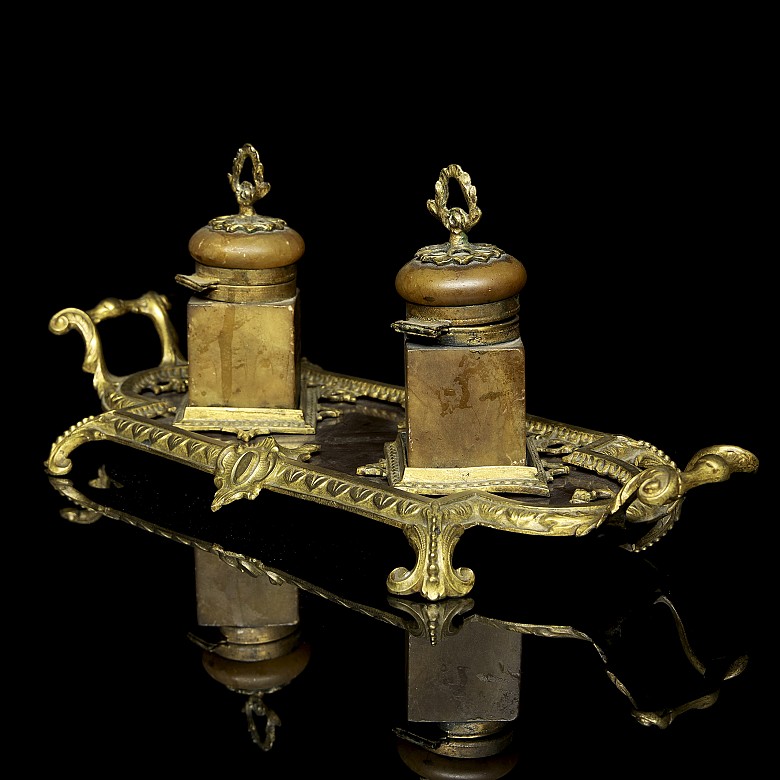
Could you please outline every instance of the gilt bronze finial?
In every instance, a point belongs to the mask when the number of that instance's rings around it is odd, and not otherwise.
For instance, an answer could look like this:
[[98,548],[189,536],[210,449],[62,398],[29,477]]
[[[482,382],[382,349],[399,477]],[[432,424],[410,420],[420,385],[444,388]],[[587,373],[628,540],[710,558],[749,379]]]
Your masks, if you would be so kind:
[[[442,170],[438,180],[435,185],[435,198],[427,201],[428,210],[450,231],[450,244],[461,243],[467,239],[466,235],[477,223],[481,217],[481,211],[477,205],[477,197],[476,188],[472,185],[470,176],[458,164],[452,164]],[[456,179],[469,209],[468,213],[463,209],[459,207],[448,208],[447,204],[449,199],[449,179]]]
[[[477,204],[477,194],[469,174],[456,164],[452,164],[441,170],[439,178],[435,185],[435,198],[427,200],[427,208],[450,232],[449,243],[421,247],[415,258],[421,262],[442,265],[450,264],[465,265],[473,261],[486,262],[499,257],[503,254],[501,250],[491,244],[473,244],[469,242],[467,234],[477,223],[483,214]],[[449,179],[455,179],[459,185],[469,211],[457,206],[449,208]]]
[[[239,150],[233,161],[232,173],[228,173],[228,178],[239,205],[239,214],[243,216],[255,214],[254,203],[264,197],[270,189],[270,184],[264,180],[264,168],[257,151],[251,144],[244,144]],[[253,181],[240,181],[247,160],[251,160]]]
[[[209,226],[212,230],[231,233],[236,232],[250,233],[261,232],[284,231],[288,224],[282,219],[257,214],[253,204],[262,198],[269,192],[271,185],[264,178],[264,168],[255,147],[245,143],[238,151],[233,161],[232,170],[227,176],[237,201],[239,209],[238,214],[217,217],[209,221]],[[251,161],[252,171],[252,181],[241,179],[247,161]]]

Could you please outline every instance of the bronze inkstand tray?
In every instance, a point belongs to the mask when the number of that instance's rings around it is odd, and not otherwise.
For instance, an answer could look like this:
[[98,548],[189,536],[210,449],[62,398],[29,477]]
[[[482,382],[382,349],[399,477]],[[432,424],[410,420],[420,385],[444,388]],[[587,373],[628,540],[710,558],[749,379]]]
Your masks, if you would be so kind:
[[[449,241],[420,248],[396,276],[396,292],[405,300],[405,317],[391,325],[403,338],[405,385],[393,385],[326,370],[302,356],[297,263],[304,253],[304,239],[283,220],[256,214],[254,204],[270,190],[256,149],[246,144],[237,153],[229,179],[238,203],[238,214],[215,218],[192,236],[189,246],[196,270],[176,277],[192,294],[187,307],[187,357],[181,352],[167,297],[152,291],[134,300],[104,299],[91,309],[65,308],[53,315],[48,326],[55,335],[77,329],[85,343],[84,371],[91,373],[102,411],[76,423],[53,442],[45,467],[53,483],[65,494],[74,451],[89,442],[108,442],[133,451],[153,470],[158,457],[197,471],[212,481],[211,514],[237,502],[251,522],[264,523],[264,496],[271,492],[287,498],[292,526],[294,511],[308,501],[350,516],[349,531],[359,537],[363,522],[401,531],[413,555],[412,563],[373,573],[391,597],[420,596],[431,602],[469,594],[480,572],[452,563],[456,544],[469,529],[482,526],[502,533],[576,538],[607,527],[626,530],[624,548],[638,553],[661,540],[678,521],[685,496],[691,488],[728,479],[732,473],[756,471],[757,457],[739,446],[719,445],[700,448],[682,469],[649,442],[535,416],[525,409],[525,354],[518,319],[520,293],[527,277],[522,263],[494,245],[468,241],[481,215],[471,177],[456,164],[442,170],[427,208],[449,232]],[[160,364],[120,377],[110,372],[99,334],[100,323],[130,313],[151,319],[162,346]],[[457,182],[467,207],[449,207],[449,185]]]

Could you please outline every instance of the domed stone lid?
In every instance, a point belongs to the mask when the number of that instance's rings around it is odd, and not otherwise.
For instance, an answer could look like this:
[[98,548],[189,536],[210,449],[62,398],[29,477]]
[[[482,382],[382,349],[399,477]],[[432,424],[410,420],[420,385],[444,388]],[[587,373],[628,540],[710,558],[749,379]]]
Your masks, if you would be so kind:
[[[471,183],[470,176],[457,165],[453,164],[442,170],[435,187],[436,193],[435,199],[427,201],[427,207],[451,233],[449,243],[422,247],[398,272],[395,282],[397,292],[409,303],[423,306],[442,307],[494,303],[517,295],[526,283],[526,271],[521,262],[493,245],[468,242],[467,233],[481,218],[481,211],[477,205],[476,189]],[[448,208],[449,178],[457,179],[468,207],[468,212],[459,207]]]
[[[239,151],[233,162],[232,172],[227,175],[239,205],[239,214],[217,217],[194,233],[189,242],[189,251],[193,258],[203,266],[218,268],[244,270],[257,270],[279,268],[296,263],[303,254],[304,244],[302,237],[281,219],[255,214],[254,202],[267,195],[271,185],[263,179],[264,171],[257,152],[251,145],[245,144]],[[241,181],[244,165],[249,160],[252,165],[253,181]]]

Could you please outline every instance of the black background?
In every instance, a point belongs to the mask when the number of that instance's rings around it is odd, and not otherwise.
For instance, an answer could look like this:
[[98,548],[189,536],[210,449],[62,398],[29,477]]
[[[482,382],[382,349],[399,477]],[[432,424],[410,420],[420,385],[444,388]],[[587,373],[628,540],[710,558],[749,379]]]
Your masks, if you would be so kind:
[[[242,143],[257,148],[271,189],[256,210],[283,219],[303,236],[307,248],[298,266],[304,356],[329,370],[403,384],[402,340],[389,326],[405,312],[393,285],[396,272],[421,247],[447,238],[425,207],[442,168],[456,162],[470,174],[483,215],[469,238],[497,245],[523,262],[528,274],[519,313],[527,363],[528,413],[650,441],[682,467],[703,446],[735,443],[759,456],[760,471],[692,490],[678,525],[652,554],[681,578],[708,625],[748,651],[752,662],[710,711],[686,714],[663,733],[633,725],[593,663],[558,647],[534,652],[548,675],[533,683],[523,723],[528,749],[517,770],[586,767],[607,775],[672,768],[755,767],[767,746],[760,713],[770,712],[773,526],[769,430],[773,423],[773,245],[766,243],[770,214],[764,53],[723,22],[719,36],[664,37],[572,49],[556,40],[530,55],[528,30],[507,45],[474,36],[438,55],[439,40],[391,44],[373,67],[371,36],[305,47],[286,26],[284,55],[247,38],[230,59],[204,44],[175,51],[156,39],[150,56],[148,30],[127,47],[103,44],[46,58],[45,78],[19,89],[15,147],[7,155],[20,170],[21,199],[5,225],[18,244],[6,262],[8,291],[16,304],[8,337],[18,349],[8,415],[14,420],[9,598],[12,607],[6,643],[8,684],[21,693],[13,724],[24,759],[37,769],[76,769],[90,777],[125,768],[204,773],[220,764],[263,776],[283,777],[282,760],[260,754],[246,735],[238,698],[206,677],[186,633],[194,628],[191,549],[112,521],[74,527],[57,515],[62,502],[50,489],[42,467],[52,441],[69,426],[100,409],[88,375],[81,371],[83,341],[48,333],[48,319],[62,307],[90,308],[107,296],[130,299],[153,289],[168,296],[182,338],[188,292],[174,283],[175,274],[194,271],[187,240],[210,219],[237,211],[226,176]],[[323,648],[310,689],[290,692],[278,752],[299,761],[291,776],[316,777],[301,756],[347,777],[407,777],[394,755],[390,730],[399,689],[400,639],[364,622],[349,630],[335,606],[306,606]],[[154,340],[110,327],[105,344],[109,368],[120,375],[157,363]],[[399,65],[411,49],[428,56]]]

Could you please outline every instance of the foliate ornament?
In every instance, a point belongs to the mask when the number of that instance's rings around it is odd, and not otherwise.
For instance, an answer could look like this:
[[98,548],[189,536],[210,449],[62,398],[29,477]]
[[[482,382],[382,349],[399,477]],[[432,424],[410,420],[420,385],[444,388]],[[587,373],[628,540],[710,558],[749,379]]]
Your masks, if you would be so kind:
[[293,448],[281,448],[273,437],[266,437],[256,445],[239,444],[226,447],[218,456],[214,474],[214,481],[217,488],[211,507],[215,511],[227,504],[243,498],[254,500],[263,488],[265,482],[275,469],[280,459],[285,459],[280,454],[282,449],[295,458],[309,460],[312,452],[317,449],[316,445],[305,445]]
[[[281,219],[255,214],[254,203],[262,198],[269,192],[271,185],[264,180],[264,169],[256,149],[246,143],[239,151],[233,161],[232,172],[227,175],[239,206],[239,214],[216,217],[208,222],[210,228],[218,231],[231,232],[243,231],[248,233],[281,230],[287,228],[287,223]],[[251,161],[252,171],[252,181],[241,180],[246,161]]]
[[413,571],[401,566],[393,570],[387,578],[387,589],[396,596],[418,592],[431,602],[444,598],[465,596],[473,585],[475,577],[473,570],[465,567],[453,568],[452,559],[454,547],[466,528],[455,522],[449,522],[443,513],[435,507],[423,507],[422,514],[425,524],[412,524],[404,527],[404,534],[417,555],[417,561]]
[[[425,246],[417,251],[413,260],[432,263],[438,266],[448,264],[465,265],[473,261],[484,263],[499,258],[504,254],[498,247],[488,244],[471,244],[467,238],[467,234],[477,223],[481,217],[481,210],[477,205],[476,189],[471,183],[470,177],[458,164],[452,164],[441,170],[439,179],[435,185],[435,198],[427,201],[428,210],[450,231],[450,243]],[[449,181],[456,178],[468,207],[468,212],[459,207],[448,208],[447,204],[449,197]]]
[[431,646],[439,644],[443,637],[456,634],[460,629],[461,625],[455,625],[453,621],[473,608],[475,602],[471,599],[459,598],[449,598],[445,600],[431,603],[412,602],[390,597],[387,602],[393,607],[408,614],[412,617],[412,621],[406,623],[405,627],[410,636],[417,637],[427,635]]

